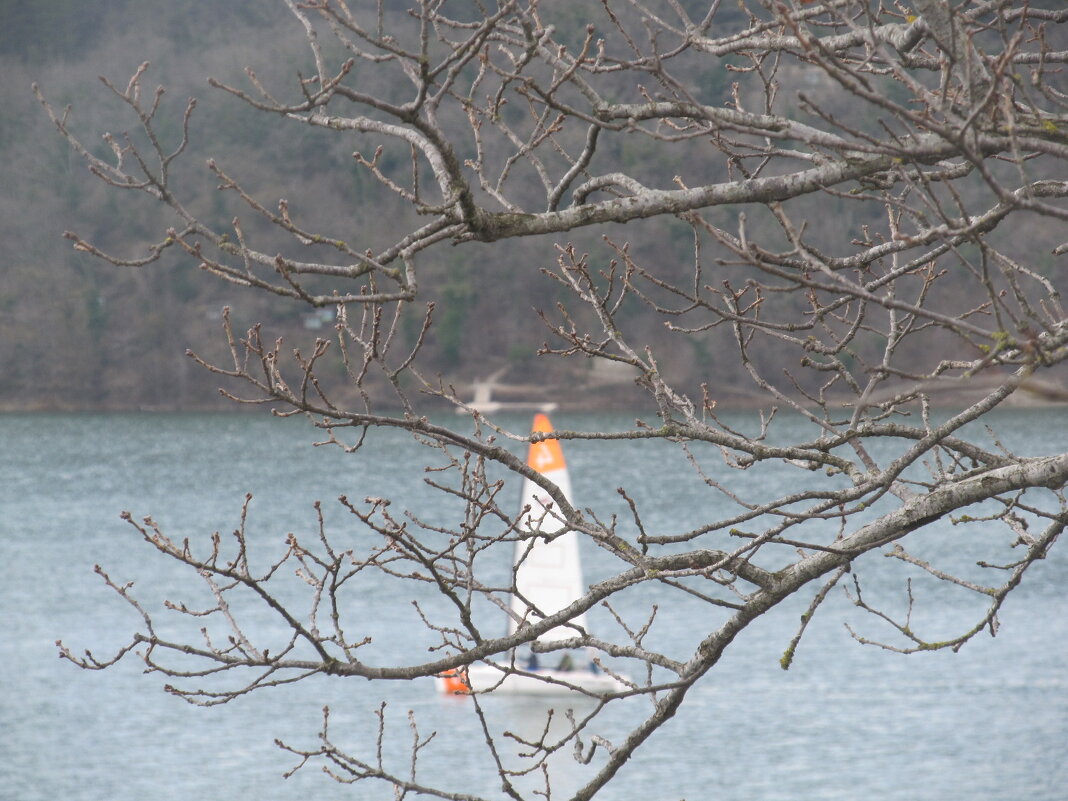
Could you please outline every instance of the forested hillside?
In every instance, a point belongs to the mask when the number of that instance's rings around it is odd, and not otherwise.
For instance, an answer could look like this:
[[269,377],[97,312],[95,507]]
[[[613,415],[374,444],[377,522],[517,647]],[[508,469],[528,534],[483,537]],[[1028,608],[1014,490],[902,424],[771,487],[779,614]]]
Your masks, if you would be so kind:
[[[143,60],[152,62],[145,84],[166,86],[159,117],[162,132],[179,142],[186,98],[197,96],[189,155],[176,165],[178,179],[204,219],[224,223],[246,208],[233,193],[221,192],[205,165],[209,156],[271,207],[284,197],[291,208],[343,239],[392,239],[411,221],[410,205],[389,194],[352,155],[355,150],[371,161],[377,144],[370,137],[340,136],[253,112],[247,105],[207,85],[207,75],[234,84],[250,66],[266,84],[296,91],[298,72],[311,72],[302,32],[282,4],[215,0],[211,3],[111,0],[92,2],[2,3],[0,66],[4,75],[0,113],[3,254],[0,258],[0,409],[194,408],[219,404],[218,381],[184,356],[187,348],[216,358],[222,353],[221,308],[229,306],[238,329],[262,321],[265,338],[306,350],[334,324],[332,310],[306,308],[222,283],[198,271],[195,260],[174,255],[146,268],[114,268],[73,249],[62,232],[70,230],[120,258],[139,259],[167,226],[164,216],[96,181],[53,128],[30,90],[34,80],[54,105],[73,104],[69,126],[106,155],[109,146],[91,133],[134,123],[127,109],[96,77],[102,74],[121,88]],[[551,340],[540,313],[555,319],[560,287],[538,269],[554,262],[557,239],[532,237],[493,248],[458,245],[421,264],[419,303],[434,303],[434,325],[424,350],[435,370],[464,393],[470,381],[501,371],[505,384],[564,387],[571,399],[602,405],[631,403],[630,376],[609,376],[536,354],[528,343]],[[721,399],[740,398],[743,364],[718,357],[726,328],[678,339],[637,302],[626,317],[636,339],[650,343],[664,371],[689,387],[713,383]],[[676,282],[693,268],[694,242],[688,225],[650,227],[638,220],[615,228],[611,239]],[[683,185],[716,178],[699,142],[647,151],[622,141],[612,147],[634,175],[677,175]],[[1035,272],[1058,280],[1053,250],[1061,239],[1050,220],[1036,217],[1013,232],[1021,241],[1016,250]],[[859,205],[844,202],[808,209],[810,232],[838,245],[862,234],[866,220],[854,218]],[[725,105],[732,101],[732,59],[707,59],[692,72],[690,91],[704,104]],[[784,109],[798,109],[801,90],[833,110],[837,88],[829,82],[790,86],[788,71],[777,100]],[[616,252],[603,240],[578,232],[568,240],[606,266]],[[585,27],[581,4],[558,4],[556,24],[580,38]],[[405,174],[407,154],[386,149],[376,164],[387,175]],[[705,250],[710,284],[730,280],[733,268]],[[380,91],[387,72],[365,76]],[[716,211],[725,225],[741,210]],[[760,210],[752,209],[747,224],[760,226]],[[403,334],[413,342],[420,332],[412,325]],[[773,362],[780,355],[771,349],[759,357]]]

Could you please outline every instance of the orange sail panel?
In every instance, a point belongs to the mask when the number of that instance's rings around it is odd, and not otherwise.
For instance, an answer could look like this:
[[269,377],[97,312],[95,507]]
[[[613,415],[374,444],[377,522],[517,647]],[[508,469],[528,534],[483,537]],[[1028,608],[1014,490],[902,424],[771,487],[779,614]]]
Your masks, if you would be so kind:
[[[566,466],[561,446],[557,439],[546,439],[539,442],[532,443],[529,448],[527,462],[528,466],[542,474],[564,469]],[[535,416],[532,433],[552,433],[554,429],[548,417],[540,413]]]

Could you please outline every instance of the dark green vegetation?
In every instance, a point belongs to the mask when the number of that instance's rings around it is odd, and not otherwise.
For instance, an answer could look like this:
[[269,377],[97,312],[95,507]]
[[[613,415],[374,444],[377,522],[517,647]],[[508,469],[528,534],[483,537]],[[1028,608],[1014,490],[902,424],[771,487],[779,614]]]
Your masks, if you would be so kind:
[[[162,134],[178,142],[182,109],[190,95],[198,98],[189,153],[177,166],[186,196],[208,223],[225,223],[244,208],[232,195],[220,192],[204,164],[210,156],[271,207],[280,197],[342,241],[390,240],[413,219],[406,202],[390,195],[351,158],[355,150],[370,158],[378,143],[370,137],[340,136],[262,115],[207,85],[208,75],[233,83],[250,67],[271,86],[294,87],[297,71],[311,72],[303,36],[281,3],[258,4],[253,13],[241,2],[185,3],[109,0],[91,4],[72,2],[3,3],[0,51],[4,79],[0,104],[0,182],[5,187],[0,214],[0,376],[0,408],[177,408],[223,403],[213,391],[220,381],[195,367],[184,355],[187,348],[215,358],[222,352],[221,309],[230,305],[238,330],[261,320],[265,339],[310,351],[324,321],[312,310],[203,278],[192,259],[171,256],[145,269],[105,267],[61,237],[69,229],[119,258],[138,259],[169,223],[158,211],[95,180],[51,127],[29,90],[35,79],[54,103],[74,103],[71,127],[83,134],[135,122],[96,79],[101,74],[122,87],[140,62],[152,61],[145,84],[167,86],[159,123]],[[435,303],[434,323],[421,360],[458,387],[507,366],[504,380],[515,385],[536,380],[574,388],[595,404],[634,402],[629,385],[585,386],[583,365],[536,357],[536,344],[550,339],[537,312],[554,313],[561,289],[538,270],[554,259],[552,245],[572,243],[598,265],[616,255],[597,233],[580,230],[566,236],[515,240],[503,245],[438,249],[421,264],[419,303]],[[635,302],[628,316],[635,338],[651,344],[664,371],[693,390],[705,381],[718,385],[723,401],[748,381],[724,341],[730,333],[716,328],[698,336],[676,337]],[[693,262],[692,230],[685,224],[652,226],[636,221],[609,231],[639,262],[656,263],[666,281],[685,281]],[[602,145],[603,153],[615,147],[621,164],[638,178],[677,174],[690,184],[717,178],[718,160],[703,160],[700,147],[660,148],[626,139]],[[832,207],[808,208],[811,229],[840,249],[870,221],[856,217],[880,209],[841,201]],[[1041,275],[1051,274],[1058,236],[1051,220],[1023,217],[1014,232],[1026,245],[1029,266]],[[706,73],[695,77],[703,102],[720,106],[729,102],[732,79],[727,60],[706,59]],[[407,154],[395,148],[383,151],[379,164],[384,173],[402,175],[408,168]],[[580,38],[584,25],[572,6],[556,9],[558,26]],[[829,84],[803,88],[833,111],[837,89]],[[738,210],[724,208],[712,214],[729,227]],[[783,356],[774,349],[756,356],[772,364]],[[411,340],[419,331],[409,314],[404,334]],[[750,226],[760,226],[761,209],[748,209]],[[376,73],[365,78],[375,88],[390,78]],[[715,282],[731,278],[731,267],[720,267]],[[783,105],[789,108],[797,91],[782,91]],[[723,24],[743,22],[723,13]],[[792,201],[795,211],[811,200]],[[101,156],[108,145],[95,139]]]
[[[182,110],[188,97],[198,97],[190,155],[177,165],[198,209],[210,209],[209,223],[226,222],[242,208],[220,192],[204,164],[209,156],[271,203],[284,196],[307,217],[327,222],[341,240],[379,229],[387,238],[406,220],[406,205],[387,195],[351,158],[357,148],[373,152],[374,144],[279,123],[208,87],[207,75],[232,82],[250,65],[264,78],[289,87],[307,57],[305,42],[282,4],[261,4],[252,15],[243,3],[182,4],[115,0],[88,8],[84,3],[5,4],[0,32],[0,61],[5,77],[0,105],[1,181],[5,187],[0,233],[6,245],[0,267],[0,408],[172,408],[227,405],[214,391],[220,381],[197,368],[185,355],[186,348],[214,356],[222,351],[221,311],[229,305],[238,329],[263,321],[265,337],[307,349],[332,326],[313,310],[215,282],[199,274],[194,261],[175,256],[147,269],[107,267],[73,248],[62,235],[68,228],[121,258],[137,259],[167,224],[149,205],[110,189],[93,177],[52,128],[29,89],[34,80],[59,104],[74,103],[71,126],[81,131],[134,122],[96,79],[99,74],[121,85],[144,59],[152,63],[147,84],[164,83],[163,130],[177,141]],[[535,354],[525,343],[544,339],[535,308],[553,308],[559,290],[535,269],[553,254],[546,242],[499,247],[500,262],[488,256],[493,250],[456,248],[424,267],[425,300],[436,302],[435,328],[425,355],[461,383],[511,364],[519,381],[529,378]],[[387,172],[406,169],[404,154],[386,152],[381,163]],[[108,153],[106,143],[97,140],[98,156]]]

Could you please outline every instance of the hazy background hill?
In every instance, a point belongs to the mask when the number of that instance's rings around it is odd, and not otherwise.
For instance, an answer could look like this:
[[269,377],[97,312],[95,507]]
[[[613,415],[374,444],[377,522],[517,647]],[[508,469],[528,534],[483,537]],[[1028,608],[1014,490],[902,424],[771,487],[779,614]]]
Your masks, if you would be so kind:
[[[352,163],[353,149],[373,150],[373,145],[260,115],[207,86],[206,75],[237,83],[249,65],[269,84],[291,86],[308,57],[301,32],[281,3],[98,0],[90,4],[73,0],[25,3],[3,0],[0,4],[0,242],[0,409],[200,408],[224,404],[215,391],[220,382],[183,356],[187,347],[212,357],[222,355],[221,308],[230,305],[239,329],[263,320],[265,335],[307,349],[316,336],[329,335],[331,322],[308,308],[223,284],[199,272],[194,262],[175,257],[142,270],[110,267],[72,249],[61,233],[69,229],[116,255],[140,256],[169,223],[142,196],[127,197],[95,180],[54,130],[30,91],[35,80],[55,106],[73,103],[72,129],[101,149],[100,131],[123,131],[132,121],[96,77],[103,74],[123,86],[140,62],[153,62],[146,85],[165,84],[164,114],[177,121],[189,95],[199,97],[190,152],[177,176],[201,213],[223,222],[242,210],[217,190],[203,163],[210,154],[271,205],[281,196],[345,240],[394,234],[408,219],[408,211]],[[504,382],[558,387],[598,405],[633,403],[638,397],[627,376],[615,383],[583,364],[535,357],[536,348],[549,337],[535,310],[553,315],[562,290],[538,270],[555,262],[554,240],[528,240],[497,246],[444,247],[422,260],[424,300],[437,302],[436,325],[426,345],[424,369],[460,386],[503,369]],[[675,338],[634,303],[628,321],[634,334],[651,342],[664,367],[691,391],[707,380],[726,398],[743,395],[746,381],[720,328],[700,337]],[[630,244],[636,260],[669,278],[687,275],[693,255],[692,233],[681,221],[662,221],[618,227],[609,234]],[[629,143],[608,143],[617,158],[658,185],[681,173],[692,183],[716,178],[721,166],[691,149],[648,151]],[[858,207],[817,209],[811,224],[842,249],[861,222]],[[1050,249],[1057,243],[1051,222],[1035,220],[1033,230],[1016,229],[1027,242],[1025,255],[1039,272],[1055,275]],[[704,102],[726,103],[731,76],[712,60],[692,75]],[[584,231],[567,239],[603,262],[612,256],[597,232]],[[577,6],[558,8],[561,25],[583,26]],[[808,84],[805,91],[833,98],[834,87]],[[712,215],[727,224],[735,212],[727,208]],[[774,361],[774,348],[761,357]]]
[[[140,257],[170,222],[141,197],[127,197],[95,180],[55,131],[30,91],[34,80],[57,108],[72,103],[71,128],[104,154],[99,132],[123,130],[133,122],[96,77],[101,74],[121,86],[143,60],[153,63],[146,85],[165,84],[164,114],[177,121],[188,96],[198,97],[190,155],[179,164],[183,184],[209,218],[226,221],[242,210],[218,192],[203,163],[210,154],[271,204],[283,196],[322,226],[350,239],[375,231],[385,238],[406,221],[407,210],[352,164],[353,140],[266,118],[206,85],[207,75],[238,83],[248,65],[266,80],[292,88],[296,70],[308,60],[302,32],[281,3],[249,4],[232,0],[199,3],[113,0],[101,2],[2,3],[0,129],[2,199],[0,234],[5,244],[0,261],[0,398],[1,408],[178,408],[222,404],[214,390],[220,382],[191,363],[184,350],[221,356],[221,308],[228,304],[239,329],[263,320],[267,336],[299,346],[331,332],[331,322],[311,309],[226,285],[198,272],[193,261],[176,257],[145,269],[113,268],[73,250],[61,233],[71,230],[117,256]],[[513,364],[519,368],[510,381],[540,378],[532,355],[545,336],[533,307],[552,308],[560,289],[536,270],[556,258],[549,242],[528,243],[499,248],[442,248],[421,276],[426,300],[437,301],[437,323],[427,347],[431,370],[459,383]]]

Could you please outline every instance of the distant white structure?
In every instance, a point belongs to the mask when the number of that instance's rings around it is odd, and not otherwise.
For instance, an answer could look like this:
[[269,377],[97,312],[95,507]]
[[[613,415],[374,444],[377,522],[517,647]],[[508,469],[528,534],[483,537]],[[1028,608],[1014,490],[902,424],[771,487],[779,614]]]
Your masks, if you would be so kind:
[[500,384],[499,379],[508,369],[507,364],[484,379],[477,379],[472,382],[473,399],[470,403],[456,408],[456,414],[464,414],[471,410],[483,413],[493,413],[501,411],[539,411],[547,413],[556,410],[559,405],[555,402],[525,401],[496,401],[492,399],[493,393],[496,389],[511,386]]

